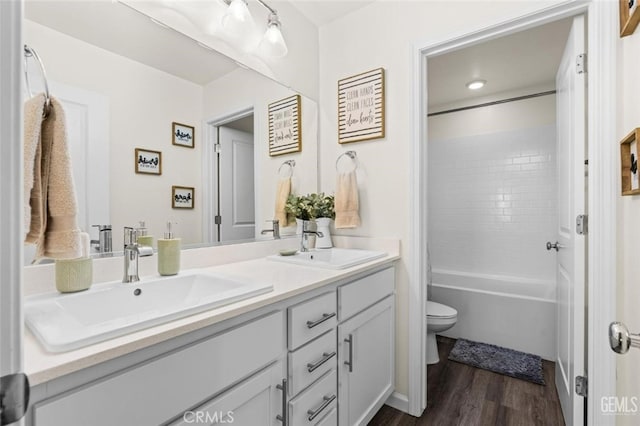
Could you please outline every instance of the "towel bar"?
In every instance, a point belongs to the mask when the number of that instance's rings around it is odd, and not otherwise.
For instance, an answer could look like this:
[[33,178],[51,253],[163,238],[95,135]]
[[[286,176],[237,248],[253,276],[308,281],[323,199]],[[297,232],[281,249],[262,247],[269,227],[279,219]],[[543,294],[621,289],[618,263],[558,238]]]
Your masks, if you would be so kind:
[[355,151],[350,150],[343,153],[337,157],[336,162],[336,170],[339,171],[338,165],[341,158],[345,156],[349,157],[353,162],[353,167],[354,165],[353,171],[357,169],[357,163],[356,161],[357,155]]
[[49,113],[50,109],[51,101],[49,87],[45,69],[44,65],[42,61],[34,49],[29,46],[25,44],[24,47],[25,62],[24,71],[26,87],[29,94],[32,98],[34,96],[31,90],[29,82],[28,71],[28,63],[27,59],[31,57],[35,58],[38,63],[40,68],[44,86],[45,103],[44,108],[43,117],[47,117]]
[[279,167],[278,170],[278,174],[279,176],[282,168],[282,167],[286,165],[289,166],[290,170],[289,178],[292,177],[294,169],[294,168],[296,164],[295,160],[286,160],[288,161],[284,161]]

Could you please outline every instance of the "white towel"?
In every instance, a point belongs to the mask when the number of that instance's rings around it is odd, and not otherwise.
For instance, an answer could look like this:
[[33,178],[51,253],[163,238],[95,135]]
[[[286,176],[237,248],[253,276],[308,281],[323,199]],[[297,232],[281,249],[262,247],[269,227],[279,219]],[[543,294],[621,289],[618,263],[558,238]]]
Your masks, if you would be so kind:
[[335,197],[335,225],[336,229],[353,228],[360,226],[361,222],[359,215],[359,207],[358,188],[355,171],[338,174],[337,179]]
[[[45,257],[56,259],[72,259],[82,256],[82,245],[80,231],[77,225],[77,205],[70,156],[68,151],[65,118],[62,106],[55,98],[51,98],[51,103],[47,118],[42,121],[41,132],[35,156],[33,172],[33,186],[30,192],[31,219],[29,232],[25,241],[37,245],[34,263]],[[25,117],[26,120],[34,120],[34,117]]]

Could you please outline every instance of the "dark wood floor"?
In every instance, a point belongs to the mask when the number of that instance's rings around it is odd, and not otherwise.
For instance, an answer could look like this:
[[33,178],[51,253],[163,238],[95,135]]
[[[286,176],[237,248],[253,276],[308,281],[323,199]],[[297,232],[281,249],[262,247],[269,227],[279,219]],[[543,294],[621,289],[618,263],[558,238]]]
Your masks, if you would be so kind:
[[376,415],[368,425],[373,426],[490,426],[494,425],[517,426],[539,425],[544,426],[565,426],[554,381],[555,364],[549,361],[543,361],[544,378],[547,386],[542,386],[448,360],[448,356],[456,340],[437,336],[440,359],[438,364],[428,366],[427,408],[420,419],[413,417],[385,405]]

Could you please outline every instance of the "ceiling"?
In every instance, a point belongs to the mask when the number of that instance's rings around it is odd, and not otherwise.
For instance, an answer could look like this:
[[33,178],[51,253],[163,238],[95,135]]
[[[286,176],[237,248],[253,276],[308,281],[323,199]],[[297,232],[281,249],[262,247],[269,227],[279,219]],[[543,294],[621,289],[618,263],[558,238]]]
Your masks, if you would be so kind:
[[309,20],[319,27],[372,3],[377,0],[289,0],[289,2],[303,14]]
[[[81,0],[57,1],[38,1],[26,0],[25,5],[25,17],[31,20],[73,37],[136,61],[164,71],[168,73],[204,86],[239,67],[234,61],[223,55],[200,46],[186,36],[180,36],[174,31],[153,23],[149,18],[120,3],[113,1],[93,1],[89,2]],[[170,56],[165,52],[171,52]]]
[[[534,86],[554,85],[556,72],[558,68],[571,25],[571,19],[565,19],[483,43],[432,58],[428,62],[428,76],[429,110],[438,110],[437,106],[480,98]],[[473,92],[466,88],[466,83],[475,79],[487,80],[486,87]]]

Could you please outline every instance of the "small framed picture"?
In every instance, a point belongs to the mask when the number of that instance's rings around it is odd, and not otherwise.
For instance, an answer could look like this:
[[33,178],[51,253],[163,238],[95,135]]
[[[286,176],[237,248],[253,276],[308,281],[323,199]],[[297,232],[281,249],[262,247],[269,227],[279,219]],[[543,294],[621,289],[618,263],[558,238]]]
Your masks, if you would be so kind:
[[139,148],[135,148],[135,172],[141,174],[145,174],[162,175],[162,152]]
[[628,36],[634,33],[640,22],[640,7],[638,7],[638,3],[640,0],[619,0],[620,35],[620,37]]
[[632,131],[620,142],[621,156],[621,192],[623,196],[630,195],[640,195],[640,173],[638,160],[640,155],[638,143],[640,139],[640,128],[637,128]]
[[173,122],[172,125],[172,144],[174,145],[191,148],[194,148],[195,128],[181,123]]
[[195,190],[194,187],[172,186],[172,208],[179,209],[194,209],[194,194]]

